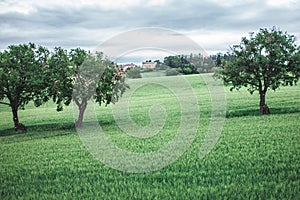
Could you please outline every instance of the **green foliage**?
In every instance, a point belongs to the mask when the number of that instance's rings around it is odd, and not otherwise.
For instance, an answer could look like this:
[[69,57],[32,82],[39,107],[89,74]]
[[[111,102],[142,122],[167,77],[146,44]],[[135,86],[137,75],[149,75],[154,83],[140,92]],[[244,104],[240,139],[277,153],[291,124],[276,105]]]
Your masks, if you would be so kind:
[[199,54],[195,54],[191,53],[190,55],[184,55],[168,56],[164,58],[164,63],[160,64],[162,69],[167,69],[166,67],[176,68],[178,69],[180,73],[187,74],[188,74],[209,73],[213,71],[212,69],[216,66],[217,55],[205,56],[200,53]]
[[180,74],[178,70],[173,68],[169,68],[171,69],[167,69],[165,73],[166,73],[166,76],[175,76]]
[[45,72],[47,73],[48,91],[49,98],[50,96],[57,105],[57,111],[62,111],[63,109],[63,104],[68,105],[69,105],[72,99],[72,95],[74,78],[74,69],[72,68],[67,50],[65,50],[59,47],[56,47],[52,53],[48,61],[49,69]]
[[83,121],[83,117],[87,104],[88,100],[95,99],[100,105],[103,103],[108,104],[117,102],[119,98],[125,91],[128,87],[125,82],[125,75],[122,70],[122,69],[115,65],[110,61],[104,58],[103,57],[103,53],[97,52],[94,54],[88,53],[81,49],[75,49],[71,54],[71,59],[75,64],[75,81],[73,87],[73,92],[72,97],[79,109],[79,113],[78,118],[75,124],[78,128],[81,126]]
[[168,56],[164,58],[164,64],[170,67],[171,68],[177,68],[181,65],[181,61],[179,56]]
[[106,106],[110,103],[116,103],[121,95],[129,88],[127,84],[125,82],[125,76],[123,70],[118,66],[111,63],[110,64],[106,66],[103,72],[102,76],[98,82],[95,95],[95,99],[101,106],[101,103],[105,103]]
[[179,72],[185,74],[196,74],[198,73],[197,69],[194,65],[193,63],[189,62],[187,56],[183,55],[177,55],[175,56],[168,56],[164,58],[164,65],[166,65],[170,67],[170,68],[174,68],[178,69]]
[[[159,171],[142,174],[130,174],[111,169],[95,159],[82,144],[73,125],[73,116],[72,108],[66,107],[64,112],[57,113],[54,108],[57,106],[50,101],[35,109],[33,103],[29,103],[26,110],[21,110],[20,115],[31,128],[27,133],[17,133],[10,129],[12,123],[6,119],[11,114],[6,105],[0,105],[0,185],[0,199],[7,199],[298,199],[300,192],[299,156],[300,152],[299,124],[300,112],[300,86],[285,87],[275,92],[270,91],[269,95],[273,100],[270,104],[274,109],[274,115],[260,116],[253,104],[256,100],[255,96],[250,94],[244,89],[231,92],[226,87],[227,107],[227,116],[221,137],[212,152],[203,159],[199,159],[199,149],[209,125],[210,115],[210,97],[204,82],[199,76],[184,76],[193,88],[199,100],[200,116],[199,128],[195,142],[176,162]],[[146,139],[133,138],[127,135],[120,130],[114,120],[110,107],[96,107],[96,112],[101,125],[109,138],[121,148],[139,152],[150,152],[160,148],[175,137],[177,129],[180,125],[180,105],[173,103],[176,98],[172,92],[160,85],[149,84],[135,92],[130,103],[130,115],[136,123],[143,125],[149,123],[148,109],[155,103],[159,103],[167,109],[167,124],[155,137]],[[160,80],[178,84],[178,77],[159,77]],[[147,81],[152,79],[137,79],[133,81]]]
[[192,74],[193,72],[193,70],[189,67],[185,67],[182,69],[182,73],[185,74]]
[[13,45],[8,47],[8,49],[0,53],[1,64],[0,67],[0,96],[1,100],[8,98],[11,104],[17,104],[18,108],[24,109],[24,107],[28,102],[33,100],[36,106],[41,105],[43,98],[43,94],[45,87],[44,76],[42,72],[46,69],[46,65],[47,57],[49,53],[48,50],[43,47],[36,47],[36,45],[32,43],[27,44],[29,45]]
[[163,63],[159,63],[161,64],[158,64],[156,68],[159,70],[167,70],[169,67]]
[[231,82],[234,88],[239,88],[243,86],[249,86],[248,90],[252,93],[257,90],[262,90],[270,88],[276,90],[281,85],[293,85],[299,80],[300,62],[299,48],[295,43],[295,37],[274,28],[272,30],[264,29],[260,29],[260,32],[256,36],[254,33],[250,33],[250,39],[243,37],[240,45],[236,45],[232,47],[231,55],[236,58],[223,69],[219,72],[225,83]]
[[84,111],[87,101],[94,98],[99,104],[103,103],[107,104],[116,102],[121,94],[125,91],[126,87],[124,73],[110,61],[103,58],[103,53],[97,53],[94,55],[80,48],[72,49],[69,53],[64,49],[57,46],[51,54],[45,47],[38,47],[30,42],[28,45],[9,46],[8,50],[0,53],[0,103],[11,107],[16,130],[19,129],[26,129],[23,125],[19,123],[18,114],[18,109],[23,109],[30,101],[34,102],[35,106],[38,106],[52,98],[57,105],[57,111],[63,110],[63,105],[69,105],[73,98],[81,113],[78,121],[82,123]]
[[[32,43],[21,45],[13,45],[9,46],[7,50],[0,52],[0,103],[10,106],[12,110],[14,123],[16,130],[20,128],[20,125],[18,117],[18,109],[24,109],[27,104],[32,100],[36,106],[40,106],[43,102],[48,100],[45,90],[46,90],[47,86],[45,79],[45,73],[43,72],[47,70],[47,59],[50,52],[45,48],[40,46],[38,47]],[[8,102],[5,101],[6,98]]]
[[156,70],[165,70],[169,68],[169,67],[159,60],[157,60],[153,61],[157,63],[156,68]]
[[251,94],[255,91],[259,91],[261,97],[260,106],[265,106],[265,96],[269,88],[275,90],[281,86],[284,86],[296,84],[300,76],[300,47],[296,45],[294,36],[276,29],[274,26],[272,30],[265,29],[261,29],[255,36],[254,33],[250,33],[250,38],[243,37],[241,43],[232,47],[229,56],[235,58],[225,66],[217,70],[216,76],[222,78],[225,84],[232,83],[232,89],[238,89],[244,86],[248,88],[248,90]]
[[148,72],[153,72],[155,70],[151,68],[144,68],[140,71],[143,73]]
[[135,79],[136,78],[141,78],[142,76],[141,77],[141,72],[140,68],[136,67],[132,68],[129,68],[126,72],[126,76],[129,78]]
[[[98,83],[101,79],[107,63],[103,60],[103,56],[101,52],[95,55],[89,54],[85,52],[87,51],[80,49],[75,49],[76,53],[71,54],[71,60],[77,60],[81,59],[83,63],[76,63],[80,65],[78,65],[72,66],[75,68],[74,73],[75,83],[74,81],[73,99],[78,106],[79,106],[84,102],[82,101],[86,102],[92,98],[93,98],[97,87]],[[85,56],[82,58],[77,58],[83,56],[81,55]]]

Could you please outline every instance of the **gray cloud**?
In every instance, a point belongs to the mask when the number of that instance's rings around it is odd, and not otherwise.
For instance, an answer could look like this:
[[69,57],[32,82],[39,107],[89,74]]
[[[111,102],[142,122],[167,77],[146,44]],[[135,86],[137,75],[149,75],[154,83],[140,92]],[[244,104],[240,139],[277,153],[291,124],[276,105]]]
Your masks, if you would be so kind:
[[[249,31],[256,31],[261,27],[271,27],[275,25],[288,32],[295,35],[300,39],[300,17],[299,19],[300,8],[299,3],[288,6],[273,7],[268,5],[263,1],[246,1],[243,3],[228,3],[224,5],[215,1],[205,1],[193,0],[188,2],[176,0],[160,6],[138,5],[120,9],[110,9],[104,8],[99,5],[85,5],[77,7],[53,6],[44,6],[38,5],[33,8],[36,10],[24,13],[14,11],[0,12],[0,49],[4,49],[11,44],[33,42],[53,48],[55,46],[62,46],[66,48],[71,48],[79,46],[89,48],[93,48],[103,41],[118,33],[140,27],[159,27],[166,28],[185,33],[193,32],[195,34],[203,32],[218,33],[220,43],[226,43],[226,37],[222,42],[222,33],[241,33],[247,36]],[[209,47],[209,41],[206,48],[217,51],[225,51],[224,46],[219,46],[212,43]],[[241,39],[236,37],[235,42]]]

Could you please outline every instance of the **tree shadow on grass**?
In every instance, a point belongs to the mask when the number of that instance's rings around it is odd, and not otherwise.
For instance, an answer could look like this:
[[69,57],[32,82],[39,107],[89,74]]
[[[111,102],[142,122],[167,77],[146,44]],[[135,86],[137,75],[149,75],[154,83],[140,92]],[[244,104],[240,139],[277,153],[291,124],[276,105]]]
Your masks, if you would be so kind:
[[47,124],[41,124],[26,126],[27,130],[28,131],[15,131],[15,129],[13,128],[6,129],[0,130],[0,137],[5,136],[17,135],[21,135],[26,134],[24,135],[35,134],[41,134],[49,132],[63,132],[64,130],[69,132],[70,131],[75,130],[75,128],[74,123],[51,123]]
[[[74,133],[76,133],[76,128],[74,123],[72,122],[65,123],[57,123],[39,124],[27,126],[26,125],[27,131],[17,131],[13,128],[6,129],[0,130],[0,137],[9,136],[15,136],[19,135],[30,136],[38,135],[40,137],[50,137],[68,135]],[[111,124],[113,122],[107,121],[99,121],[100,125],[103,126]],[[84,125],[88,126],[90,122],[84,122]]]
[[[236,110],[230,110],[226,112],[226,118],[230,118],[248,116],[264,116],[262,115],[261,115],[259,109],[246,109],[240,110],[242,109],[238,109]],[[300,107],[271,107],[270,110],[270,115],[287,114],[300,113]]]

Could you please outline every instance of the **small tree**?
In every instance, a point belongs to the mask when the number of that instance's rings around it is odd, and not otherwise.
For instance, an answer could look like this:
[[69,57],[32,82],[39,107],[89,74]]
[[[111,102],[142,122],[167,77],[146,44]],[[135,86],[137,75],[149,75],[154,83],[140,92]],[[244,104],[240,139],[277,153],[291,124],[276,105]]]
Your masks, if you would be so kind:
[[79,110],[78,118],[75,123],[76,127],[81,127],[82,125],[84,114],[89,100],[93,99],[101,105],[103,103],[108,104],[117,102],[119,97],[128,87],[125,83],[125,75],[122,69],[115,65],[110,61],[103,58],[103,54],[98,52],[94,55],[87,52],[83,50],[78,48],[79,49],[72,50],[70,54],[71,60],[73,64],[74,70],[74,76],[75,80],[73,88],[73,95],[72,97]]
[[261,29],[255,36],[254,33],[250,33],[250,38],[243,37],[240,44],[232,47],[228,57],[234,58],[223,68],[217,68],[216,76],[223,79],[224,83],[232,83],[232,87],[231,90],[235,88],[238,89],[243,86],[248,88],[248,90],[252,95],[254,91],[258,91],[260,96],[260,113],[264,114],[268,113],[268,108],[265,102],[266,95],[269,88],[275,91],[280,85],[284,86],[296,84],[300,75],[300,55],[299,51],[300,49],[295,43],[295,37],[274,27],[270,30],[266,29]]
[[12,111],[15,130],[26,130],[25,126],[19,122],[18,111],[20,109],[24,109],[27,104],[31,101],[34,101],[34,106],[40,106],[44,102],[48,100],[46,93],[46,89],[47,85],[45,79],[45,75],[44,71],[46,71],[49,52],[46,48],[42,47],[36,47],[36,45],[32,43],[20,45],[13,45],[8,47],[8,49],[0,53],[0,103],[6,105],[10,106]]

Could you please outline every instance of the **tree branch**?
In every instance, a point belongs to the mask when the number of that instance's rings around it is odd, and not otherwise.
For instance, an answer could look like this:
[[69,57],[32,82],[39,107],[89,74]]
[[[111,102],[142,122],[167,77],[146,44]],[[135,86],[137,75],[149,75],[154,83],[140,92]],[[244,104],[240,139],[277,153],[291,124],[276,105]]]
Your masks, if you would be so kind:
[[4,102],[0,102],[0,104],[11,106],[11,104]]
[[74,97],[73,98],[73,99],[78,107],[80,107],[81,104],[80,103],[78,99]]

